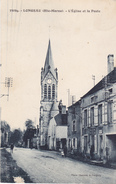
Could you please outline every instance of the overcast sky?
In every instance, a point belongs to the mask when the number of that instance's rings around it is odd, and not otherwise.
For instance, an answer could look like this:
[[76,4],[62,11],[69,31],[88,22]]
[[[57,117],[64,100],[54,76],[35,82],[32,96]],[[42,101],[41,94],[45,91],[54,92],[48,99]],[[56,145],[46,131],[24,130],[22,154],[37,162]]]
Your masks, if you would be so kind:
[[[72,0],[68,1],[64,0],[42,0],[1,0],[1,22],[2,28],[1,33],[2,37],[1,42],[1,59],[2,67],[0,67],[1,77],[1,82],[4,82],[5,77],[13,77],[13,86],[10,90],[9,102],[5,96],[1,98],[1,119],[7,121],[11,128],[24,128],[24,124],[27,119],[32,119],[37,125],[39,122],[39,112],[41,91],[40,80],[41,69],[44,65],[49,39],[50,37],[53,58],[55,67],[58,68],[59,83],[58,86],[58,100],[62,99],[64,105],[68,105],[68,101],[67,90],[70,89],[71,94],[76,96],[76,101],[93,87],[92,75],[95,75],[96,83],[100,81],[103,76],[107,74],[107,55],[113,54],[116,62],[116,0],[103,0],[105,1],[97,0]],[[7,94],[7,87],[6,89],[2,83],[1,88],[1,94]],[[29,9],[38,10],[38,12],[28,12]],[[50,10],[59,10],[62,12],[54,12]],[[18,10],[18,12],[12,12],[12,9]],[[90,11],[92,10],[96,10],[96,12]]]

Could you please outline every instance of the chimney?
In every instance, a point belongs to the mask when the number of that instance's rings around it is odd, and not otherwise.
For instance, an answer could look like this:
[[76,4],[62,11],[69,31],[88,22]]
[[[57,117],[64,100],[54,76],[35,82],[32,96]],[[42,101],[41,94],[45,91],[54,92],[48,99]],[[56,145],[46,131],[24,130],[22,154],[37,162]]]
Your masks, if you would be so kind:
[[114,70],[114,55],[108,55],[107,60],[108,67],[107,65],[108,69],[107,67],[108,73],[108,74],[112,71]]
[[73,105],[76,101],[76,96],[74,94],[72,97],[72,103]]
[[68,89],[68,106],[72,105],[72,95],[70,95],[70,89]]

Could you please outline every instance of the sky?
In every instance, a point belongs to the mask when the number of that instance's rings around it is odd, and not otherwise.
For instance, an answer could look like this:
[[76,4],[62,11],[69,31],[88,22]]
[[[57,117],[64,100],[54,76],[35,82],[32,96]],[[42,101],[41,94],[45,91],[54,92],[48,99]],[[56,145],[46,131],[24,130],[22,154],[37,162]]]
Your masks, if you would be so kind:
[[58,100],[62,99],[64,105],[68,106],[68,90],[69,88],[72,95],[76,95],[76,100],[78,100],[93,87],[92,75],[95,75],[95,83],[97,84],[107,73],[107,56],[110,54],[114,54],[114,61],[116,67],[116,1],[114,0],[72,0],[34,0],[1,0],[1,53],[0,57],[1,59],[0,64],[2,64],[0,70],[1,94],[7,94],[8,89],[4,86],[5,77],[13,77],[13,87],[10,87],[9,92],[9,101],[6,96],[0,97],[1,110],[1,120],[5,120],[10,125],[12,129],[17,128],[25,129],[25,120],[30,119],[34,121],[35,125],[39,124],[39,114],[41,91],[40,81],[41,75],[41,69],[44,65],[48,46],[49,38],[51,41],[51,48],[55,67],[58,69]]

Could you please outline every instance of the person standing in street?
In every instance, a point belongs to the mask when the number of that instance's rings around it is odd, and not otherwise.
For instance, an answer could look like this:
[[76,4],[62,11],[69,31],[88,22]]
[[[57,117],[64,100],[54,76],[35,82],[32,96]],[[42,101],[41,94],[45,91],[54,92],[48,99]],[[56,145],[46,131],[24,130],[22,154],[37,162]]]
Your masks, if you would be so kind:
[[67,148],[65,144],[64,149],[64,155],[66,158],[67,154]]
[[14,145],[12,142],[10,148],[11,149],[11,153],[13,153]]

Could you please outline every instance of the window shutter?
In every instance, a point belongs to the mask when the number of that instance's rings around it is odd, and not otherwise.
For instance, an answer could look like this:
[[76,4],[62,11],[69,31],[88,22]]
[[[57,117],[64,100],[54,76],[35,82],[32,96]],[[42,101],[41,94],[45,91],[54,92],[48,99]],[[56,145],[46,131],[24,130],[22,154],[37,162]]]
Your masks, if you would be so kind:
[[97,137],[98,136],[94,135],[94,151],[96,154],[97,150]]
[[77,149],[77,138],[75,138],[75,149]]
[[94,122],[95,120],[94,125],[97,126],[98,124],[98,106],[95,106],[94,111]]
[[88,125],[90,128],[90,108],[88,108]]
[[82,152],[84,149],[84,136],[82,136]]
[[84,111],[82,111],[82,127],[84,127]]

